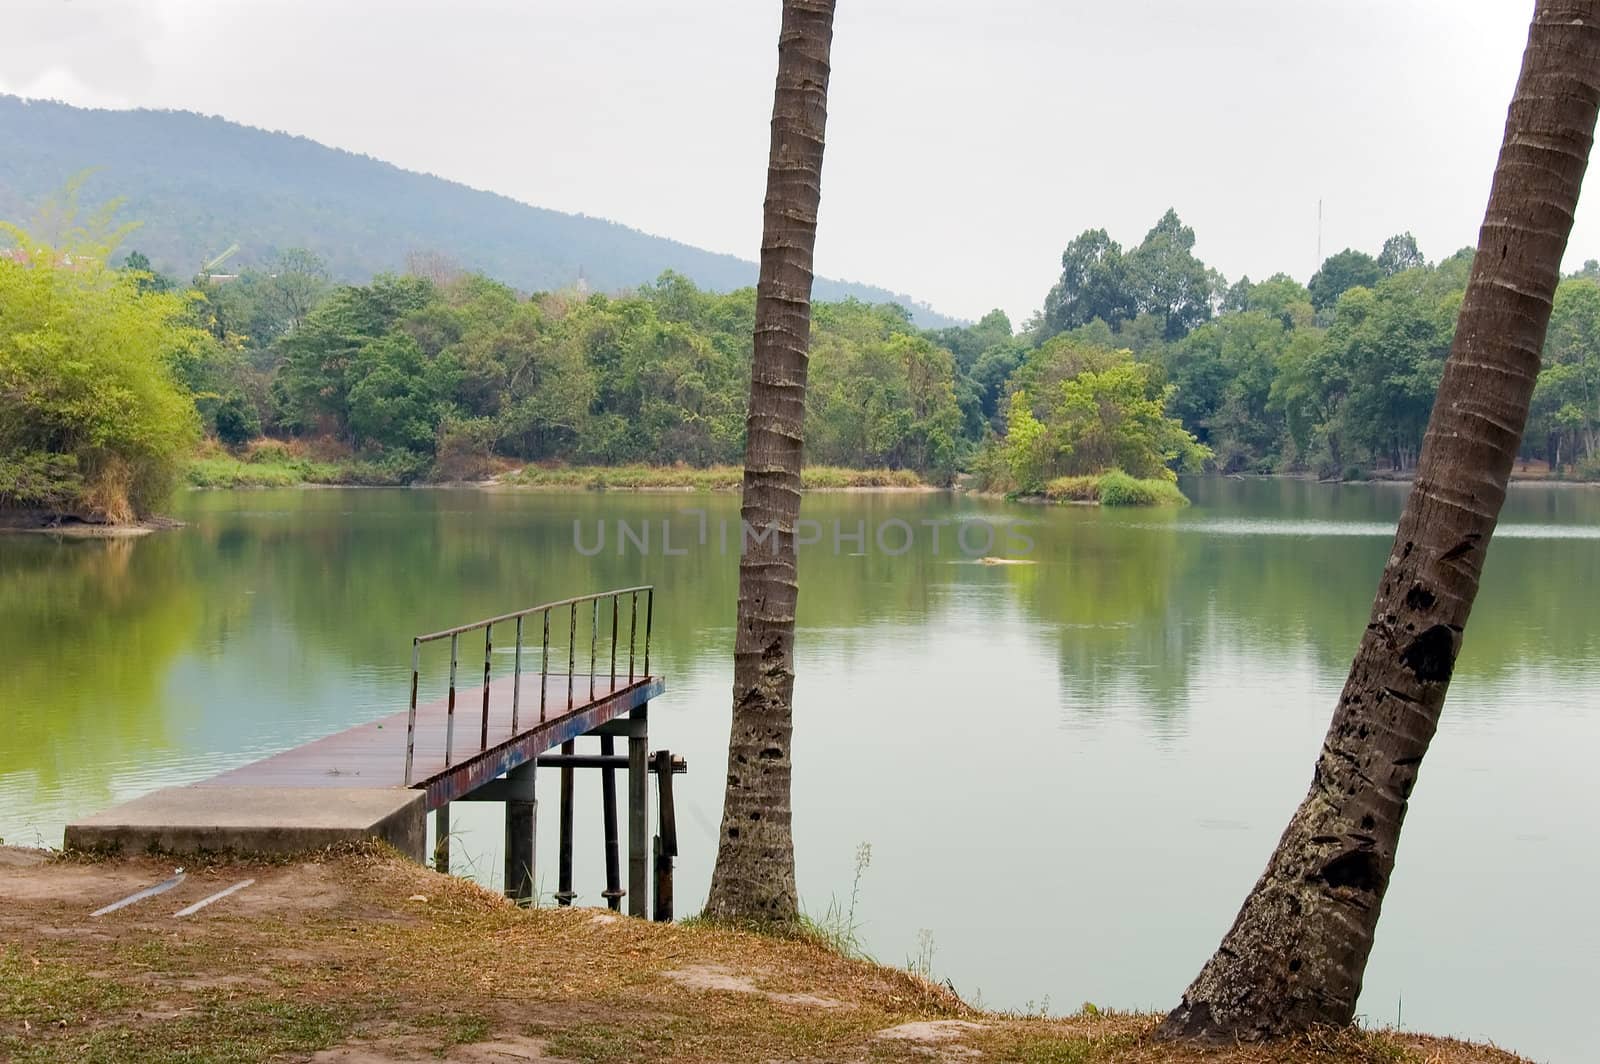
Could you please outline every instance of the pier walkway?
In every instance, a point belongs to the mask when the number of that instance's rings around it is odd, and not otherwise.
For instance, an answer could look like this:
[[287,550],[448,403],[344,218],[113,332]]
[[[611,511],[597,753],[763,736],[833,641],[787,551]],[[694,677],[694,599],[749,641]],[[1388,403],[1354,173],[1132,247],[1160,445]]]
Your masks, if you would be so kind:
[[[506,802],[506,892],[521,901],[531,900],[533,887],[535,768],[541,764],[561,770],[561,902],[571,901],[571,774],[575,767],[600,768],[604,786],[608,876],[606,898],[615,908],[626,894],[631,914],[644,915],[646,892],[647,773],[683,771],[683,763],[648,757],[648,703],[665,692],[665,677],[649,674],[650,634],[654,610],[654,589],[645,585],[563,600],[413,638],[410,704],[407,708],[186,786],[166,788],[75,822],[64,833],[67,848],[132,852],[292,853],[376,837],[419,861],[426,860],[426,813],[438,814],[436,864],[448,869],[449,805],[464,800]],[[418,702],[424,646],[449,640],[449,691],[437,700]],[[627,771],[629,824],[629,890],[620,889],[614,771]],[[482,683],[458,688],[463,637],[482,633]],[[511,657],[509,674],[495,676],[497,633],[510,635],[498,658]],[[599,756],[578,755],[574,744],[582,736],[600,737]],[[670,826],[670,778],[662,786],[665,825]],[[627,739],[627,755],[613,753],[615,738]]]

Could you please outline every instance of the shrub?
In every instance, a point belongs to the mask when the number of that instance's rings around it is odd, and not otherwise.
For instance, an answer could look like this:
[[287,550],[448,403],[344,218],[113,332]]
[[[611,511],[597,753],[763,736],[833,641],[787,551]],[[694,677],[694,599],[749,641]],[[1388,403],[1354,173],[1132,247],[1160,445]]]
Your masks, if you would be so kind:
[[1139,506],[1188,505],[1188,499],[1175,485],[1165,480],[1153,479],[1136,479],[1119,470],[1112,470],[1099,477],[1099,500],[1103,506]]
[[84,488],[75,456],[35,453],[0,455],[0,506],[58,511],[72,506]]
[[215,432],[219,441],[230,447],[238,447],[261,435],[261,420],[254,406],[236,392],[221,401],[214,414]]
[[[179,295],[140,291],[137,277],[104,267],[109,248],[73,249],[71,258],[64,250],[42,249],[22,262],[0,257],[0,435],[0,451],[28,473],[19,483],[38,484],[40,472],[50,474],[56,487],[45,494],[54,500],[50,508],[113,521],[127,521],[151,511],[167,499],[200,432],[193,400],[174,375],[171,357],[186,346],[193,330],[183,325],[186,304]],[[20,246],[37,248],[40,242],[13,227],[1,226]],[[73,467],[80,479],[71,499],[64,494]]]

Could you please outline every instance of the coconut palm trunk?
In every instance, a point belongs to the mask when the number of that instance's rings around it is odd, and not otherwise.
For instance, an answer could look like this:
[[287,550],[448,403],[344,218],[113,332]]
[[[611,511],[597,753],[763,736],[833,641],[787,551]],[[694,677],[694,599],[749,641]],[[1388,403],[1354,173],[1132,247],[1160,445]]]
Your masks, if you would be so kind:
[[[1556,286],[1600,107],[1600,0],[1538,0],[1471,274],[1411,490],[1367,626],[1324,742],[1310,789],[1221,945],[1159,1029],[1163,1038],[1253,1039],[1291,1034],[1315,1024],[1346,1024],[1353,1017],[1408,803],[1436,727],[1527,417]],[[1463,853],[1464,867],[1490,856]]]
[[797,599],[795,529],[798,522],[815,235],[820,194],[834,0],[783,0],[757,299],[741,517],[743,523],[728,769],[720,841],[706,911],[713,919],[786,926],[799,920],[790,807],[794,624]]

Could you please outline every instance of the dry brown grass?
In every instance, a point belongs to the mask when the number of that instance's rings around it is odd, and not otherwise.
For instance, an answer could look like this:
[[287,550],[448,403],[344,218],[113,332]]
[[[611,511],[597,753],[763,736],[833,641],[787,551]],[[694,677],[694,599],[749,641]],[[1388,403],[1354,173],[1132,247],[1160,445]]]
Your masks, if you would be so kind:
[[[776,938],[702,925],[652,925],[589,909],[521,911],[466,881],[437,875],[389,855],[358,853],[293,864],[218,865],[191,870],[189,882],[171,893],[95,921],[85,915],[99,904],[170,874],[170,866],[148,859],[126,862],[55,861],[29,868],[0,867],[0,1058],[23,1061],[300,1059],[333,1046],[357,1047],[340,1060],[494,1059],[492,1045],[573,1061],[656,1059],[719,1061],[955,1060],[971,1058],[1066,1064],[1181,1062],[1345,1064],[1511,1062],[1518,1058],[1483,1047],[1381,1032],[1329,1031],[1277,1046],[1181,1050],[1149,1041],[1156,1016],[1098,1013],[1047,1019],[978,1012],[941,987],[899,970],[841,956],[812,940]],[[184,922],[170,913],[231,882],[253,875],[258,884]],[[883,1037],[882,1032],[908,1023],[959,1021],[947,1040]]]

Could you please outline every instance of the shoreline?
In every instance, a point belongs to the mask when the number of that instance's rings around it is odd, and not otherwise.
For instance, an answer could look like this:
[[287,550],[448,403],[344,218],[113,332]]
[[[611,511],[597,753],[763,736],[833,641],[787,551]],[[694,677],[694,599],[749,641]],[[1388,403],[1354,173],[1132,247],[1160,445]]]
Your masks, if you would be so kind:
[[[773,1060],[868,1060],[907,1064],[931,1060],[1071,1061],[1094,1064],[1350,1064],[1424,1059],[1442,1064],[1526,1064],[1525,1059],[1495,1047],[1391,1029],[1331,1028],[1275,1043],[1222,1047],[1155,1043],[1150,1035],[1162,1016],[1086,1005],[1070,1016],[986,1009],[961,1000],[928,960],[899,968],[839,952],[814,933],[779,938],[700,922],[651,923],[588,907],[521,909],[467,879],[434,872],[378,844],[313,853],[290,860],[182,859],[187,877],[169,892],[91,919],[92,910],[171,876],[178,858],[145,855],[116,859],[0,847],[0,991],[12,1020],[0,1027],[0,1057],[54,1064],[85,1059],[226,1059],[253,1064],[279,1059],[476,1061],[520,1059],[584,1062],[685,1059],[761,1064]],[[174,913],[247,878],[250,884],[184,920]]]
[[186,527],[186,523],[177,519],[159,515],[124,524],[88,521],[74,515],[59,515],[41,511],[0,511],[0,535],[42,535],[67,539],[115,539],[141,537],[155,532]]

